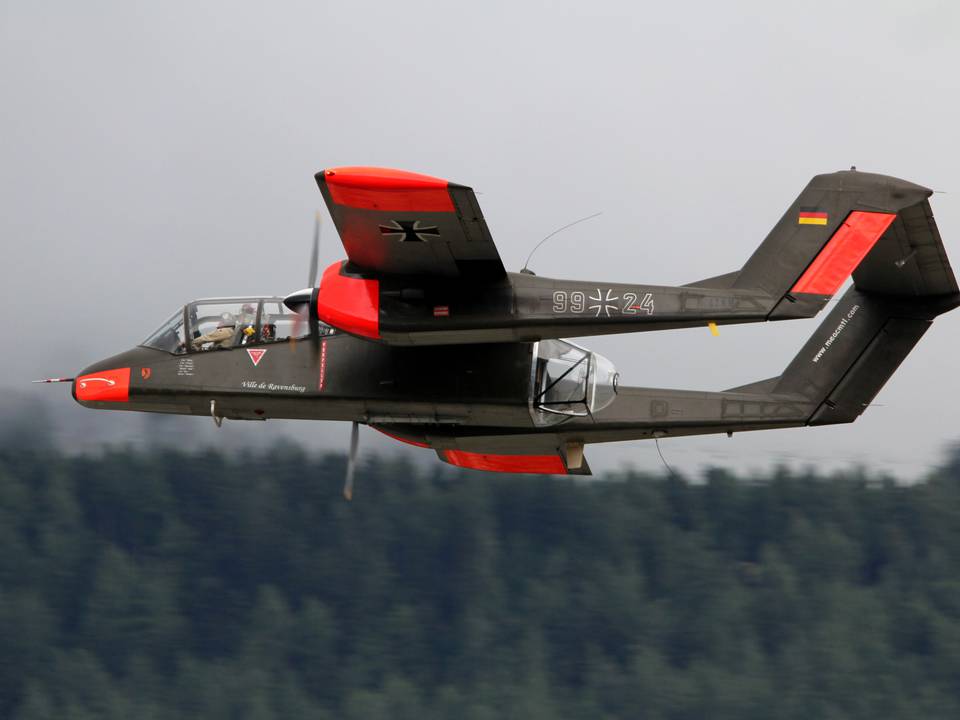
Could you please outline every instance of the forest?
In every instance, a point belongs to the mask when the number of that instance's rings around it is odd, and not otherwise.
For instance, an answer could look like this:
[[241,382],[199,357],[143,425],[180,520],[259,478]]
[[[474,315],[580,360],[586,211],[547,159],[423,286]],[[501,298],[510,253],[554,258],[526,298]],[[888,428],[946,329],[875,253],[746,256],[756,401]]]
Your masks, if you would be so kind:
[[358,474],[355,501],[340,498],[344,457],[311,455],[293,446],[258,452],[114,450],[88,456],[8,445],[0,446],[0,717],[16,720],[111,718],[363,719],[634,718],[638,720],[960,718],[960,452],[920,483],[907,486],[857,470],[830,476],[772,468],[765,476],[738,477],[717,468],[693,479],[627,472],[596,479],[489,475],[439,466],[424,471],[395,458],[367,458]]

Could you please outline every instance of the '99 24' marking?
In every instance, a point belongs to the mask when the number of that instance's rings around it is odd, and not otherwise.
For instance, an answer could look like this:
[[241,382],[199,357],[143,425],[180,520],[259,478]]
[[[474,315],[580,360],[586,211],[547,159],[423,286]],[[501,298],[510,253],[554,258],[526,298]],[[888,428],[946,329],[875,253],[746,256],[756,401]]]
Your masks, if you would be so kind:
[[617,315],[635,315],[642,313],[653,315],[655,311],[652,293],[625,292],[621,295],[615,295],[613,290],[597,288],[589,293],[578,291],[554,291],[552,311],[556,314],[590,314],[596,317],[609,317]]

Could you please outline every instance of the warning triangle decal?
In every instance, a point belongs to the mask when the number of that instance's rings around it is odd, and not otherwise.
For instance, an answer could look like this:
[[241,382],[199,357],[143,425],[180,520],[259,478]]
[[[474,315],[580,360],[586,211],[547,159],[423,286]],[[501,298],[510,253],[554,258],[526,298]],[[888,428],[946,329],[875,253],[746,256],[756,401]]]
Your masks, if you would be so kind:
[[247,352],[250,358],[254,365],[257,366],[267,351],[266,349],[247,349]]

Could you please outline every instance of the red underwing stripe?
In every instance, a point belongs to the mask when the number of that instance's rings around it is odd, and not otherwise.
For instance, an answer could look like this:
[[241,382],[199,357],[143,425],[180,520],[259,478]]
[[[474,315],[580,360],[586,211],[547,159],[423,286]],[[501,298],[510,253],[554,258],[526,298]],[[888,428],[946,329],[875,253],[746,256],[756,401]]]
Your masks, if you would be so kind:
[[430,446],[426,443],[408,439],[396,435],[376,426],[371,426],[376,430],[389,437],[397,441],[420,448],[429,448]]
[[512,473],[561,474],[567,474],[567,469],[560,455],[502,455],[470,452],[458,450],[446,450],[443,458],[449,463],[456,466],[486,471]]

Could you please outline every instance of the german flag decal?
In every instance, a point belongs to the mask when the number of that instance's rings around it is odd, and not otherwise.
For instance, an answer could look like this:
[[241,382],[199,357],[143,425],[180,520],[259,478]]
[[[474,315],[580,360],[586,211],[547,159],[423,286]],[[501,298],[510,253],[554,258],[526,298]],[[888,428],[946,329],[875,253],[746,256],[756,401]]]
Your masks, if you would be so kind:
[[826,225],[828,220],[828,213],[824,212],[815,211],[801,210],[799,213],[798,224],[805,225]]

